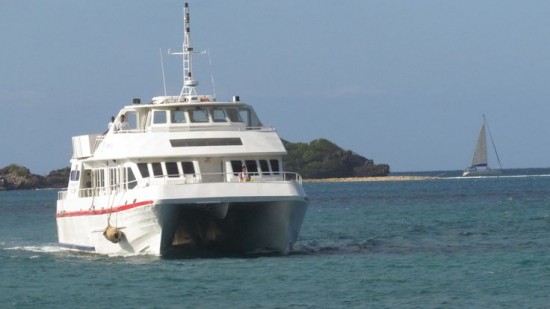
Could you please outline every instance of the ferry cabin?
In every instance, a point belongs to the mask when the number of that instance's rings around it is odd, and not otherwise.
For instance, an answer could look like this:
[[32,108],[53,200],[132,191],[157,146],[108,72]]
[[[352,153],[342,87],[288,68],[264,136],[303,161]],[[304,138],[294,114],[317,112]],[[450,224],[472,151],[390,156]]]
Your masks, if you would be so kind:
[[[293,173],[283,173],[282,157],[287,152],[274,128],[263,126],[251,106],[238,101],[238,96],[231,102],[215,102],[211,96],[197,96],[183,103],[176,97],[154,97],[152,104],[142,105],[135,101],[133,105],[124,107],[117,116],[115,122],[106,133],[73,137],[73,155],[68,190],[61,193],[60,199],[98,196],[111,194],[111,192],[171,183],[183,184],[225,182],[239,182],[242,167],[246,166],[251,181],[273,181],[294,180],[301,182],[300,176]],[[124,114],[128,125],[125,129],[117,130],[119,118]]]

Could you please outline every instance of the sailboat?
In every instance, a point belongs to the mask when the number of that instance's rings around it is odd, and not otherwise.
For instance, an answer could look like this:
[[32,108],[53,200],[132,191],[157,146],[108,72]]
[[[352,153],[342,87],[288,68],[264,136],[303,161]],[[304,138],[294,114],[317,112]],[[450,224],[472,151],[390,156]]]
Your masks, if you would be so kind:
[[[500,161],[490,130],[489,130],[485,115],[483,115],[483,119],[482,124],[473,157],[471,166],[465,169],[462,176],[499,176],[502,172],[502,167]],[[486,127],[489,134],[494,151],[499,165],[499,169],[491,169],[488,165],[487,146]]]

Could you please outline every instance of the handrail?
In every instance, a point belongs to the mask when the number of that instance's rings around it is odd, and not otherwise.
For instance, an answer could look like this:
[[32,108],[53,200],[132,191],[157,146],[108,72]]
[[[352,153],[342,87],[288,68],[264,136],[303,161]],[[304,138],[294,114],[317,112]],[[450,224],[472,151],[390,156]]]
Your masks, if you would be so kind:
[[230,125],[210,124],[206,123],[204,124],[182,124],[160,125],[150,126],[145,129],[127,129],[123,130],[113,131],[114,134],[121,134],[144,133],[156,133],[177,132],[200,131],[252,131],[269,132],[276,131],[275,127],[269,126],[247,127],[239,125]]
[[[144,181],[148,183],[168,184],[175,183],[189,184],[210,183],[230,183],[239,182],[239,172],[233,172],[229,173],[206,173],[184,174],[177,174],[152,176],[136,181],[139,183]],[[302,185],[302,177],[298,173],[292,172],[277,172],[269,173],[249,172],[250,180],[245,182],[297,182]]]
[[[119,184],[109,185],[102,187],[84,188],[78,190],[78,197],[90,197],[94,196],[107,195],[124,191],[130,190],[136,187],[145,187],[153,185],[178,185],[201,184],[224,183],[237,183],[241,182],[239,178],[239,173],[210,173],[180,174],[153,176]],[[256,173],[248,173],[251,179],[242,183],[259,183],[282,182],[296,182],[302,185],[302,177],[298,173],[292,172],[277,172],[268,174],[255,172]],[[58,191],[58,200],[64,200],[67,196],[68,190]]]

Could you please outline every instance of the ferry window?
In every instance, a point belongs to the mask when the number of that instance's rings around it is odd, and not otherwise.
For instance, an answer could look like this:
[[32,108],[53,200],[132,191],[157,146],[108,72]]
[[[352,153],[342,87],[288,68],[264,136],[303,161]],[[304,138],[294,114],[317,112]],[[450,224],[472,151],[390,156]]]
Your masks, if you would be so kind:
[[179,177],[179,173],[178,169],[177,162],[166,162],[165,164],[167,172],[168,177]]
[[129,189],[133,189],[137,184],[136,178],[131,168],[127,168],[127,181],[128,179],[127,188]]
[[128,123],[128,129],[136,129],[137,127],[137,115],[135,111],[131,111],[125,113],[126,122]]
[[73,181],[78,181],[80,177],[80,172],[75,170],[74,170],[70,172],[70,180]]
[[259,160],[261,170],[263,175],[269,175],[270,173],[269,165],[268,164],[267,160]]
[[99,169],[101,170],[95,170],[95,173],[94,173],[96,177],[95,178],[96,187],[101,188],[103,188],[105,184],[105,173],[103,169]]
[[109,183],[111,188],[118,183],[117,180],[117,169],[115,168],[110,168],[109,171]]
[[152,163],[152,168],[154,177],[155,176],[163,176],[163,174],[162,167],[160,163]]
[[193,162],[182,162],[183,173],[187,175],[190,174],[195,174],[195,172]]
[[247,126],[251,126],[250,115],[250,111],[247,109],[240,109],[239,112],[240,118],[243,119],[243,120]]
[[223,109],[215,108],[217,109],[213,109],[213,114],[212,112],[213,117],[213,121],[216,122],[227,122],[226,118],[225,117],[225,113]]
[[90,170],[84,170],[83,176],[83,180],[82,183],[83,183],[85,188],[91,188],[92,186],[92,171]]
[[153,114],[153,123],[156,124],[164,124],[167,122],[166,111],[155,110]]
[[172,111],[171,112],[171,123],[177,123],[175,124],[182,123],[186,123],[185,114],[183,110],[174,110]]
[[279,165],[279,161],[274,159],[270,160],[271,169],[273,173],[273,174],[278,175],[280,170]]
[[138,168],[143,179],[149,177],[149,172],[147,163],[138,163]]
[[231,122],[243,122],[238,111],[236,109],[232,108],[228,108],[227,110],[226,108],[226,112]]
[[255,160],[247,160],[246,159],[245,164],[249,173],[257,173],[258,171],[257,164]]
[[209,121],[207,111],[202,109],[195,109],[189,111],[190,121],[195,123],[200,122],[207,122]]
[[232,160],[231,162],[232,170],[235,176],[237,176],[242,169],[242,161],[238,160]]

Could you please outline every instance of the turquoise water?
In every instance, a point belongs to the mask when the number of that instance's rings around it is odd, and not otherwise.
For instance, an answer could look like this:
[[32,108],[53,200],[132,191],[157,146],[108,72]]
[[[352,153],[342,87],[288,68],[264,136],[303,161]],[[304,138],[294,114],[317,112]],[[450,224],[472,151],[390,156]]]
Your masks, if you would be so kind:
[[547,308],[550,300],[550,176],[529,176],[476,179],[443,179],[424,181],[304,184],[311,201],[296,249],[291,255],[281,257],[231,258],[164,260],[152,257],[108,257],[62,251],[56,246],[55,209],[56,190],[0,192],[0,308],[112,307],[165,308],[383,308]]

